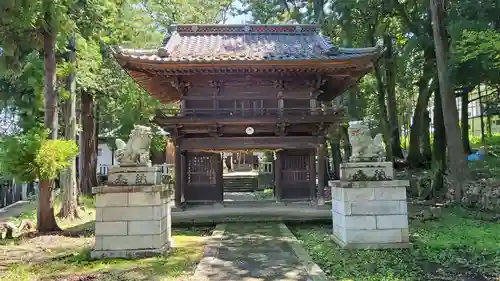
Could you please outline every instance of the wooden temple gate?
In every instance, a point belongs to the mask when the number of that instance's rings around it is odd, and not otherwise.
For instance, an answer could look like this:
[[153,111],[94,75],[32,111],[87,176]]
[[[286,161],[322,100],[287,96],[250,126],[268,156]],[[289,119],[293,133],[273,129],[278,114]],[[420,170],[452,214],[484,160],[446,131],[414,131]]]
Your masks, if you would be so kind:
[[116,59],[138,84],[163,103],[178,102],[179,107],[158,113],[153,121],[172,135],[175,150],[175,200],[177,205],[195,203],[223,202],[222,151],[248,151],[269,149],[276,151],[276,158],[273,163],[275,180],[275,197],[277,201],[312,201],[320,204],[324,203],[326,139],[330,126],[345,121],[342,109],[335,106],[333,100],[354,84],[373,67],[381,54],[380,48],[347,49],[334,46],[324,37],[319,34],[319,27],[315,25],[176,25],[171,28],[171,33],[163,45],[156,50],[132,50],[118,49],[115,53]]

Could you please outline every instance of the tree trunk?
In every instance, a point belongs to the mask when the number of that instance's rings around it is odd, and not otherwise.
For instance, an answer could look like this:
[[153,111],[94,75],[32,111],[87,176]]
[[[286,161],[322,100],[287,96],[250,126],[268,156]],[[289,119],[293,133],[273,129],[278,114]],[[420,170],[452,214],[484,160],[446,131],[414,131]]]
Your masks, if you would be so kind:
[[331,152],[330,156],[332,160],[332,165],[333,165],[332,169],[334,180],[339,180],[340,178],[340,165],[342,161],[342,159],[340,149],[341,148],[340,144],[341,134],[340,130],[340,126],[336,126],[333,131],[332,135],[329,139],[330,143]]
[[91,195],[92,187],[97,186],[97,156],[96,149],[97,145],[96,136],[96,125],[94,115],[94,100],[93,95],[86,91],[82,91],[81,96],[81,114],[82,130],[80,140],[82,154],[80,158],[80,191],[85,195]]
[[[44,71],[44,104],[44,124],[46,128],[50,130],[49,139],[57,139],[58,120],[56,82],[56,58],[55,54],[56,44],[56,36],[48,30],[43,33]],[[38,206],[37,215],[37,230],[40,232],[47,232],[60,230],[54,215],[52,187],[53,181],[46,179],[40,179]],[[51,18],[52,14],[46,13],[45,18],[48,23],[52,23]]]
[[458,117],[458,113],[455,96],[450,81],[448,66],[448,56],[449,50],[447,33],[445,27],[445,5],[444,0],[430,0],[432,18],[433,36],[434,40],[438,73],[441,99],[443,105],[443,117],[445,126],[448,152],[450,178],[453,188],[454,186],[455,201],[460,203],[466,181],[468,180],[468,167],[466,158],[463,154],[464,148],[461,141],[461,135]]
[[394,59],[393,47],[392,38],[389,34],[384,37],[384,44],[386,48],[384,64],[385,62],[386,83],[387,101],[388,123],[390,128],[391,146],[392,157],[403,159],[403,155],[401,147],[400,130],[398,122],[398,115],[396,95],[396,65]]
[[348,127],[347,125],[344,125],[340,126],[340,136],[343,143],[344,156],[344,160],[347,162],[352,154],[352,150],[348,134]]
[[425,110],[424,115],[424,119],[422,131],[422,153],[423,159],[426,164],[432,159],[432,152],[430,138],[430,125],[431,121],[428,110]]
[[478,95],[479,103],[480,115],[481,133],[481,142],[484,147],[486,144],[485,130],[484,113],[484,109],[482,99],[481,88],[481,84],[479,84],[478,87]]
[[[62,218],[71,219],[78,218],[77,199],[76,167],[76,156],[71,159],[71,165],[62,172],[60,177],[61,181],[62,199],[62,205],[58,216]],[[63,120],[65,125],[64,132],[64,136],[66,140],[76,141],[76,95],[75,90],[76,86],[75,73],[73,72],[68,75],[66,82],[66,88],[70,96],[64,101],[63,108]],[[75,64],[76,62],[76,52],[75,37],[73,35],[69,42],[69,47],[68,62]]]
[[434,193],[442,190],[444,185],[444,174],[446,170],[446,138],[445,127],[443,117],[442,105],[439,88],[435,92],[434,119],[434,131],[433,152],[432,170],[431,189]]
[[[385,144],[386,152],[386,159],[389,161],[393,161],[392,144],[392,138],[390,126],[388,118],[388,111],[386,103],[386,92],[383,81],[382,77],[382,73],[378,64],[376,64],[374,68],[375,77],[377,82],[377,98],[379,109],[378,115],[379,119],[379,123],[381,128]],[[374,47],[376,45],[375,34],[375,29],[371,26],[369,29],[369,40]]]
[[424,55],[425,59],[422,77],[419,79],[418,84],[419,93],[413,115],[412,122],[410,129],[410,135],[408,155],[408,161],[411,166],[417,167],[423,164],[423,157],[421,151],[421,138],[423,131],[424,114],[429,102],[430,96],[434,88],[434,80],[429,87],[429,82],[432,78],[434,65],[433,64],[433,57],[427,50]]
[[464,148],[464,153],[468,156],[471,152],[469,136],[469,119],[468,112],[469,98],[469,94],[465,92],[462,94],[461,101],[461,118],[462,144]]

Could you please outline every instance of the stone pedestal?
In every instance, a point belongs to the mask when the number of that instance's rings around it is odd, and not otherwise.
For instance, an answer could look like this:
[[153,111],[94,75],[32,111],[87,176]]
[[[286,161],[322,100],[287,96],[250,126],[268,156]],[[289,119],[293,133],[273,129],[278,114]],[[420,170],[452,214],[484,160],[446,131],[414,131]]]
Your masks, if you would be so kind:
[[409,246],[408,220],[406,194],[406,188],[410,182],[403,180],[393,180],[394,173],[391,162],[356,162],[341,164],[341,180],[328,182],[332,192],[332,201],[333,235],[338,244],[346,248],[405,248]]
[[113,185],[94,187],[93,192],[96,196],[95,248],[91,253],[91,258],[122,258],[145,257],[165,253],[171,247],[171,223],[170,186],[161,183],[161,174],[153,167],[115,167],[109,171],[109,182]]

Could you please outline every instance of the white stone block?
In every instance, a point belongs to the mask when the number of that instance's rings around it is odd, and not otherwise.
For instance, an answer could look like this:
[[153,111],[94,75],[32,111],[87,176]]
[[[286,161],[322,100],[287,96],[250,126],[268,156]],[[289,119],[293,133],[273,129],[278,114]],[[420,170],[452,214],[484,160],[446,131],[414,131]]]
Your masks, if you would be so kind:
[[127,235],[127,222],[123,221],[117,221],[115,222],[110,221],[106,222],[95,222],[95,234],[98,236],[103,235],[101,236],[114,235]]
[[102,236],[102,242],[103,250],[123,250],[144,249],[151,249],[155,248],[152,235],[139,235],[137,236]]
[[386,180],[390,180],[394,179],[394,171],[392,162],[352,162],[350,163],[342,163],[340,166],[340,180],[345,181],[356,180],[357,174],[361,173],[364,177],[373,178],[377,174],[383,174]]
[[344,201],[360,201],[373,200],[375,199],[374,190],[373,188],[358,188],[360,189],[354,188],[342,188],[343,198]]
[[347,230],[356,229],[360,230],[367,229],[376,229],[376,220],[375,216],[368,216],[362,215],[360,216],[347,216],[339,217],[337,223],[338,226]]
[[128,202],[129,206],[160,206],[161,204],[160,192],[153,192],[149,193],[139,192],[130,192],[132,193],[128,193]]
[[404,187],[380,187],[378,188],[374,188],[374,199],[377,200],[406,200],[406,188]]
[[408,214],[407,206],[407,202],[406,200],[404,201],[399,201],[400,203],[401,214]]
[[102,243],[103,241],[102,236],[97,236],[95,237],[94,250],[103,250],[103,243]]
[[346,230],[346,242],[349,243],[399,243],[403,242],[402,239],[402,234],[401,229],[385,229],[383,230],[377,229],[375,230]]
[[397,214],[402,214],[401,206],[400,201],[358,201],[356,202],[350,202],[351,212],[352,215],[376,215]]
[[408,228],[408,219],[407,215],[384,215],[380,216],[376,216],[376,228],[379,229],[398,229]]
[[333,228],[333,232],[334,236],[335,236],[340,240],[345,242],[346,240],[346,230],[342,228],[339,226],[334,226]]
[[155,219],[153,215],[153,207],[142,206],[144,207],[107,207],[102,209],[102,221],[134,221],[153,220]]
[[162,176],[158,168],[159,167],[114,167],[109,169],[108,175],[108,179],[109,185],[156,185],[161,184]]
[[161,221],[155,220],[151,221],[129,221],[128,224],[128,235],[150,235],[161,234]]
[[344,215],[350,215],[351,213],[351,204],[350,202],[346,202],[339,200],[332,200],[332,207],[334,212]]
[[96,208],[103,207],[123,206],[127,206],[128,202],[128,200],[127,193],[101,193],[96,195]]
[[409,232],[408,228],[404,229],[401,229],[402,237],[402,242],[409,243]]
[[95,220],[96,222],[103,221],[103,208],[99,208],[101,207],[97,208],[96,207]]

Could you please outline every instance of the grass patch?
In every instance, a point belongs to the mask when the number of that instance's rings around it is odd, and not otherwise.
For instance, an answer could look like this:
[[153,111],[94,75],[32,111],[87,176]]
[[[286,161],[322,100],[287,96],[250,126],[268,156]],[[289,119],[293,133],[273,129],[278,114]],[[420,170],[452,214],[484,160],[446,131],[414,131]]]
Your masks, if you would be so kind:
[[[206,238],[212,231],[213,227],[197,228],[175,228],[171,231],[175,246],[168,255],[144,259],[136,259],[132,260],[122,259],[90,260],[90,254],[94,241],[95,204],[92,198],[82,198],[82,207],[80,213],[81,219],[70,221],[57,219],[59,226],[66,232],[61,234],[41,235],[24,235],[12,240],[0,240],[0,280],[35,281],[136,281],[155,280],[159,281],[172,280],[178,281],[187,280],[202,256]],[[31,209],[10,220],[17,223],[25,218],[36,222],[36,203]],[[56,201],[55,212],[59,212],[59,205]],[[66,235],[72,232],[76,235]]]
[[414,280],[466,280],[470,281],[489,280],[500,280],[500,224],[481,221],[476,219],[474,215],[462,209],[445,209],[439,219],[425,222],[413,221],[410,226],[411,238],[413,245],[411,249],[365,250],[345,250],[338,247],[331,239],[331,225],[315,226],[290,226],[290,228],[305,247],[314,260],[332,280],[341,281],[354,280],[358,281],[363,280],[409,281]]
[[255,190],[254,195],[257,200],[267,200],[274,199],[273,189],[272,188],[268,188],[261,191],[256,191]]
[[168,255],[144,259],[136,259],[130,260],[124,259],[90,260],[91,245],[87,244],[84,248],[79,246],[82,238],[73,238],[72,243],[66,247],[44,252],[46,259],[38,259],[30,261],[20,261],[6,267],[6,273],[3,277],[0,272],[0,279],[21,281],[36,280],[44,281],[61,280],[86,280],[113,281],[117,280],[126,281],[153,280],[185,280],[192,272],[203,254],[205,236],[212,231],[208,228],[200,229],[191,229],[174,229],[173,236],[175,247]]

